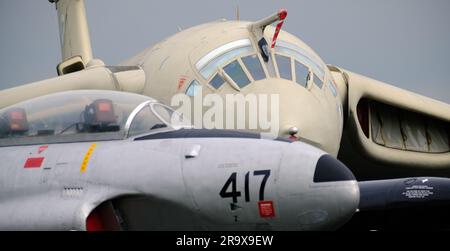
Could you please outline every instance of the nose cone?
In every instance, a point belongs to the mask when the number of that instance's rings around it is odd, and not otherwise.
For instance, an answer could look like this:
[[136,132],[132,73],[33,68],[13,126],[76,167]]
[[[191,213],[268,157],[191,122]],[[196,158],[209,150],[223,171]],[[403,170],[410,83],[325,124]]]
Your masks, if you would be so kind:
[[318,159],[313,177],[313,184],[314,192],[328,202],[324,205],[327,216],[328,214],[327,224],[323,226],[323,229],[336,229],[346,223],[351,218],[358,208],[360,195],[358,184],[352,172],[340,161],[328,154],[324,154]]
[[335,158],[330,155],[326,154],[320,157],[316,165],[313,180],[314,183],[324,182],[347,181],[356,180],[352,172],[341,162]]

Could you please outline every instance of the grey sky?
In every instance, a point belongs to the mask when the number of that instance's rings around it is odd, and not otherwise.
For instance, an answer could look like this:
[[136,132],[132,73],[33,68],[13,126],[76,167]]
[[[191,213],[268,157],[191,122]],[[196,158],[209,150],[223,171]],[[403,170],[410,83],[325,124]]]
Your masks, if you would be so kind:
[[[235,19],[237,3],[240,7],[241,19],[250,20],[257,20],[283,7],[288,10],[288,16],[283,28],[297,36],[307,43],[329,64],[334,64],[361,74],[434,98],[450,103],[450,82],[448,78],[450,71],[450,0],[316,0],[312,1],[226,0],[217,1],[209,0],[165,0],[161,1],[137,0],[86,0],[86,5],[94,56],[103,60],[110,65],[116,64],[176,32],[178,26],[185,28],[221,18]],[[46,0],[0,0],[0,89],[56,76],[55,66],[60,62],[60,50],[56,12],[53,6]]]

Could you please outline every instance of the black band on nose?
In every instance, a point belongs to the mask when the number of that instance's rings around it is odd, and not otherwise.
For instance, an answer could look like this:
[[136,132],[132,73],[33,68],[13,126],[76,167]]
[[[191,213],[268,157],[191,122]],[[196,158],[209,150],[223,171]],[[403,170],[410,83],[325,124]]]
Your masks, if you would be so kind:
[[316,165],[313,181],[316,182],[327,182],[338,181],[355,180],[353,173],[341,162],[335,158],[330,155],[326,154],[320,157]]

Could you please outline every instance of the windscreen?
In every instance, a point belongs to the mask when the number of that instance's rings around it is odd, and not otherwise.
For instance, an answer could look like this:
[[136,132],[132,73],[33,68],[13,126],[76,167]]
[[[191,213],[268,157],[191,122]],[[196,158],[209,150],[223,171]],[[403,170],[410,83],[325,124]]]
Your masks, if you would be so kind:
[[83,91],[71,91],[47,95],[23,102],[0,110],[0,146],[35,144],[65,142],[73,142],[97,140],[105,140],[120,139],[124,137],[125,131],[125,124],[131,112],[141,103],[149,100],[150,98],[140,95],[113,91],[81,90]]

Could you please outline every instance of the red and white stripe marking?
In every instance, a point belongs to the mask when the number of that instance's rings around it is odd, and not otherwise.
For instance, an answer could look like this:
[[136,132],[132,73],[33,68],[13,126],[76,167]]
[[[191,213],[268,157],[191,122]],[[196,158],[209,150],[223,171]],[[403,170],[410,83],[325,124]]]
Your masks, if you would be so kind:
[[273,48],[275,47],[277,38],[282,26],[284,23],[284,19],[286,18],[287,14],[287,10],[283,9],[281,10],[280,10],[278,14],[279,20],[280,22],[277,24],[275,32],[273,37],[272,42],[271,48]]

